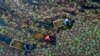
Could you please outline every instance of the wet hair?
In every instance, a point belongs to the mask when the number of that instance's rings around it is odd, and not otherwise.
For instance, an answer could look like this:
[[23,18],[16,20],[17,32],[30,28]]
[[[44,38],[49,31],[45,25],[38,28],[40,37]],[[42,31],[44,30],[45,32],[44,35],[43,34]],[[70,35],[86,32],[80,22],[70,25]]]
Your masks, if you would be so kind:
[[64,21],[64,24],[69,27],[72,27],[75,21],[71,19],[67,19],[67,17]]
[[29,51],[35,48],[36,47],[35,43],[34,45],[24,44],[24,49],[25,51]]

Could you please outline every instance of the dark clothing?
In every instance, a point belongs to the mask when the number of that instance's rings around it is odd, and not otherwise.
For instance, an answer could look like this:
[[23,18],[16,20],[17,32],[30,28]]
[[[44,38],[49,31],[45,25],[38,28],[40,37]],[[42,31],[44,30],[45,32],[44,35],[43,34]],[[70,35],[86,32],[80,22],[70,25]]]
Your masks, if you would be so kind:
[[1,18],[0,19],[0,25],[2,26],[6,26],[6,25],[5,21]]
[[0,35],[0,41],[4,42],[9,45],[10,45],[10,44],[12,40],[13,39],[3,35]]
[[49,22],[37,21],[33,20],[33,21],[36,25],[37,22],[39,24],[38,27],[43,27],[47,29],[52,29],[54,27],[53,22]]
[[39,22],[39,26],[41,27],[42,26],[47,29],[50,29],[54,27],[53,22]]
[[39,5],[38,1],[28,0],[26,0],[25,3],[29,3],[31,5]]

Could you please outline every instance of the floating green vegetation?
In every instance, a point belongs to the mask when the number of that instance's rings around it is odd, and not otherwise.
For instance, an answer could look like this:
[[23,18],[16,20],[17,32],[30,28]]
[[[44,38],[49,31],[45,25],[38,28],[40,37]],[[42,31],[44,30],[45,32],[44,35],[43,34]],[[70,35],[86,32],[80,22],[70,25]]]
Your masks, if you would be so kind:
[[3,52],[4,45],[1,43],[0,44],[0,52]]
[[0,49],[5,47],[3,45],[1,42],[0,44]]

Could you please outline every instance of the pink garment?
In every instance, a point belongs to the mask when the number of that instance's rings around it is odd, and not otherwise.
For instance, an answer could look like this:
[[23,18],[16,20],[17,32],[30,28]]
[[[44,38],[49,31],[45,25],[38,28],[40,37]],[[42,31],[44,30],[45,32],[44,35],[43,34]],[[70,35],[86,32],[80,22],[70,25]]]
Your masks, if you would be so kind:
[[51,36],[47,36],[46,35],[45,40],[50,41],[51,40],[50,37]]

